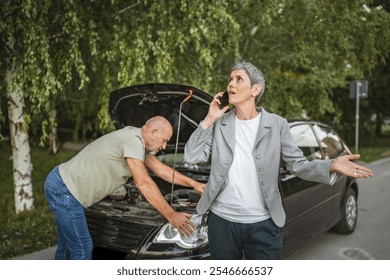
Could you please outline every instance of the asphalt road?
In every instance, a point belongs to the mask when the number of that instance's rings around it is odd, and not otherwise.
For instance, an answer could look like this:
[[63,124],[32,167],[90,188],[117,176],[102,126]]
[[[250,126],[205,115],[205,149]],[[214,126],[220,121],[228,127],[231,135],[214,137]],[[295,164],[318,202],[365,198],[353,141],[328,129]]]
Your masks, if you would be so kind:
[[380,260],[390,260],[390,244],[389,240],[390,234],[390,157],[370,164],[362,164],[373,170],[374,176],[368,179],[359,179],[358,216],[358,222],[354,233],[350,235],[342,235],[332,232],[328,232],[319,236],[292,254],[286,259],[293,260],[331,260],[354,259],[365,260],[371,259]]

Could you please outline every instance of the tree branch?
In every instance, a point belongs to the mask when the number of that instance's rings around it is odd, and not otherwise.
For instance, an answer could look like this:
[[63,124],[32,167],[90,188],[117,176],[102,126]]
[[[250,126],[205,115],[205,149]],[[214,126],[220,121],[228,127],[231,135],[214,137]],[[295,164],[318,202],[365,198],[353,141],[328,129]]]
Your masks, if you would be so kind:
[[118,12],[118,15],[123,13],[130,9],[134,8],[135,6],[139,5],[139,3],[135,3],[135,4],[128,6],[127,7],[123,9]]

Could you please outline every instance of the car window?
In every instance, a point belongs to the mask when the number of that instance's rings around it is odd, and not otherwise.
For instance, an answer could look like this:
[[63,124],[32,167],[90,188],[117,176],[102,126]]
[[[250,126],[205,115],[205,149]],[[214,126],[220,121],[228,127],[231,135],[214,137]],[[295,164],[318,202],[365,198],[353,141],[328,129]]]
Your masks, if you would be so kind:
[[326,159],[332,159],[337,157],[344,152],[344,148],[340,139],[336,133],[330,128],[325,126],[314,124],[313,128],[318,138],[324,153]]
[[308,160],[318,159],[322,158],[321,152],[317,141],[314,133],[309,124],[299,124],[299,125],[295,125],[291,127],[290,126],[290,131],[295,142],[300,149],[301,149]]

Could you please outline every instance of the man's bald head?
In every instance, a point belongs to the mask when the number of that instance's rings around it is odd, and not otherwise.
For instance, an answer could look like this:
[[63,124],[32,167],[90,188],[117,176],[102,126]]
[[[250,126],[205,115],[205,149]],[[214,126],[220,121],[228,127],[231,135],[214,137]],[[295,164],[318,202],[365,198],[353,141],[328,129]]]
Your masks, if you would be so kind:
[[151,129],[156,129],[160,131],[163,131],[168,130],[172,135],[173,130],[172,126],[168,120],[165,117],[161,116],[157,116],[150,118],[144,125]]

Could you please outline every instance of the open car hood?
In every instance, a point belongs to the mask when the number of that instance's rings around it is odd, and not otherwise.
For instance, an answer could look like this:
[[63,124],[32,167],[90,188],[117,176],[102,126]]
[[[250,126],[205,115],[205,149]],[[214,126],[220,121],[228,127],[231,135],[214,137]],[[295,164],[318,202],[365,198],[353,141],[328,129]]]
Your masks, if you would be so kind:
[[187,102],[183,103],[181,116],[179,146],[184,146],[191,134],[197,127],[200,121],[204,119],[208,111],[209,105],[213,98],[210,94],[192,86],[175,84],[143,84],[121,88],[110,93],[109,112],[110,116],[116,128],[119,129],[125,126],[130,126],[141,127],[150,118],[157,115],[165,116],[173,126],[174,132],[168,144],[167,150],[174,147],[177,135],[178,128],[180,104],[189,94],[192,90],[192,96]]

